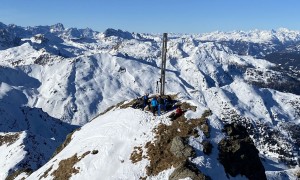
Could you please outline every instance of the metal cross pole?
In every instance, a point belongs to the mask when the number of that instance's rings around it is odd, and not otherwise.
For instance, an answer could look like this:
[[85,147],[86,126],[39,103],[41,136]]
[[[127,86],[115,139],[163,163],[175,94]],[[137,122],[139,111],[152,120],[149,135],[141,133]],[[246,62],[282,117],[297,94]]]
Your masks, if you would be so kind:
[[160,95],[163,96],[165,92],[165,75],[166,65],[166,61],[167,45],[167,33],[163,33],[163,38],[162,53],[162,58],[161,73],[161,82]]

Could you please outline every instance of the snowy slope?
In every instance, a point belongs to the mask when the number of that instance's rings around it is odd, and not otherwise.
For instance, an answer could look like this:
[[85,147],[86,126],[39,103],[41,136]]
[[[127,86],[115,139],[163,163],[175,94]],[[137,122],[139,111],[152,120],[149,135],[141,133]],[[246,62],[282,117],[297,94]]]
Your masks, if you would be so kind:
[[145,145],[145,143],[153,138],[152,131],[153,127],[163,120],[163,118],[158,118],[154,119],[149,116],[150,115],[139,110],[126,109],[112,112],[95,119],[83,127],[72,135],[72,140],[65,149],[61,152],[50,162],[33,174],[27,179],[36,179],[52,166],[53,166],[52,171],[49,171],[49,179],[51,173],[57,168],[60,161],[72,156],[77,153],[78,156],[83,154],[88,151],[98,150],[98,153],[94,155],[90,154],[83,159],[78,164],[80,168],[80,173],[71,178],[77,179],[81,179],[85,178],[90,179],[136,179],[145,176],[145,172],[141,171],[147,165],[147,161],[143,161],[135,165],[129,160],[131,152],[135,146]]
[[35,92],[35,88],[39,87],[39,82],[17,69],[13,69],[8,67],[1,67],[0,72],[1,76],[0,93],[1,100],[0,105],[1,118],[0,125],[1,138],[6,139],[12,139],[7,143],[0,143],[1,153],[1,166],[0,179],[4,179],[9,173],[13,172],[17,169],[21,169],[31,171],[38,168],[49,160],[56,149],[64,140],[67,134],[78,126],[67,124],[58,119],[52,117],[41,109],[27,105],[29,96]]
[[[29,176],[27,179],[52,179],[66,177],[66,173],[73,179],[139,179],[142,177],[147,177],[147,179],[167,179],[174,170],[173,168],[163,171],[155,176],[147,176],[145,167],[149,166],[149,160],[144,159],[134,164],[131,159],[131,155],[135,147],[142,146],[142,155],[147,156],[147,149],[144,147],[147,141],[154,141],[154,129],[161,123],[169,125],[171,123],[170,118],[167,117],[170,113],[154,117],[151,113],[132,108],[122,109],[117,108],[97,118],[85,125],[79,130],[72,134],[70,143],[57,155],[41,168]],[[213,153],[209,156],[202,153],[198,154],[199,155],[191,160],[200,168],[202,172],[214,179],[228,179],[222,165],[218,161],[218,149],[214,147]],[[274,162],[266,157],[262,157],[266,159],[265,168],[268,179],[294,179],[295,175],[296,169],[290,169],[282,164]],[[211,127],[211,141],[215,146],[224,136],[222,132],[222,122],[212,115],[209,119]],[[201,143],[205,138],[203,133],[200,130],[198,138],[190,138],[188,143],[201,152],[203,151],[203,147]],[[197,112],[188,111],[186,115],[189,118],[199,117],[203,111],[199,109]],[[66,162],[75,156],[76,158],[71,165]],[[77,169],[76,173],[68,173],[70,168]],[[238,176],[230,179],[244,179],[246,177]]]
[[[80,172],[72,177],[72,179],[137,179],[146,176],[146,170],[145,168],[149,163],[146,159],[134,164],[130,161],[130,156],[135,146],[144,146],[149,141],[153,140],[154,136],[152,130],[160,123],[165,123],[170,124],[169,118],[165,115],[160,117],[154,117],[150,114],[151,113],[129,108],[131,109],[120,110],[116,110],[103,115],[95,119],[91,122],[84,126],[77,132],[72,135],[72,139],[68,146],[60,153],[56,156],[47,164],[31,175],[28,179],[35,179],[40,178],[43,173],[52,166],[53,167],[50,172],[49,170],[46,179],[51,178],[51,175],[57,168],[60,161],[76,154],[80,155],[88,151],[98,150],[98,153],[93,155],[91,153],[75,165],[80,168]],[[164,172],[155,177],[150,177],[150,179],[167,179],[172,169]]]
[[204,40],[214,40],[212,41],[218,40],[216,41],[232,40],[239,41],[239,40],[251,42],[256,43],[265,43],[275,41],[279,41],[282,43],[290,41],[299,41],[300,39],[299,32],[297,31],[289,30],[285,28],[280,28],[277,30],[270,30],[272,31],[264,30],[254,30],[247,32],[242,31],[226,32],[222,32],[216,31],[218,32],[208,33],[204,34],[201,38]]
[[[3,160],[0,164],[5,171],[2,178],[8,174],[9,169],[20,169],[19,162],[24,162],[34,171],[48,161],[55,150],[67,135],[78,125],[93,126],[98,120],[88,123],[92,119],[111,106],[125,100],[133,99],[142,95],[146,92],[153,94],[157,91],[156,83],[159,79],[161,59],[161,39],[160,35],[132,33],[120,30],[109,29],[102,33],[88,29],[64,28],[62,24],[23,28],[18,26],[0,24],[0,109],[1,115],[0,122],[1,133],[21,133],[20,140],[24,141],[32,136],[30,143],[26,143],[21,154],[31,153],[34,161],[24,155],[16,158],[9,166]],[[299,65],[299,59],[288,59],[294,63],[292,67],[282,68],[278,62],[270,62],[265,59],[266,55],[277,53],[288,53],[299,54],[300,32],[283,29],[275,31],[217,32],[189,35],[169,34],[167,59],[166,90],[168,94],[180,93],[183,99],[192,101],[199,109],[210,109],[217,125],[211,124],[219,134],[223,123],[237,122],[249,127],[249,132],[262,157],[266,159],[265,167],[270,178],[274,175],[273,171],[278,170],[278,175],[287,173],[280,172],[296,166],[299,155],[300,89],[300,72],[295,67]],[[0,148],[6,149],[3,155],[9,154],[9,149],[20,146],[19,140],[8,147],[2,144]],[[143,124],[142,130],[151,132],[152,125]],[[140,112],[135,112],[145,119],[151,118]],[[115,117],[108,115],[103,117],[107,121]],[[281,168],[282,161],[291,166]],[[144,174],[136,169],[137,176]],[[80,155],[84,151],[73,151]],[[39,149],[35,154],[33,147]],[[134,177],[134,173],[125,176]],[[135,117],[131,114],[128,119]],[[124,153],[129,153],[127,148]],[[42,133],[36,129],[42,129]],[[134,168],[132,164],[127,166]],[[43,151],[48,148],[52,150]]]
[[[89,151],[91,152],[97,150],[97,154],[89,154],[75,164],[76,169],[80,169],[76,175],[72,176],[72,179],[138,179],[146,176],[146,167],[150,163],[145,159],[137,163],[132,163],[130,156],[135,146],[145,146],[146,142],[153,141],[154,137],[153,129],[160,123],[169,124],[171,123],[169,118],[167,117],[170,113],[157,117],[152,116],[150,112],[144,112],[140,110],[128,108],[130,109],[117,109],[100,116],[84,126],[72,135],[72,139],[68,146],[64,149],[48,163],[30,176],[28,179],[34,179],[41,178],[42,174],[45,179],[50,179],[55,176],[55,172],[62,168],[59,163],[75,154],[79,156]],[[215,159],[209,160],[213,164],[219,166],[219,174],[213,175],[213,167],[211,166],[205,171],[209,172],[212,178],[227,178],[222,167]],[[149,179],[168,179],[171,173],[175,169],[173,169],[161,172],[158,176],[149,177]],[[200,136],[196,139],[192,139],[190,143],[201,148],[203,147],[198,143],[204,138],[200,132]],[[195,113],[189,112],[187,116],[199,116],[200,112]],[[222,133],[214,137],[216,142],[222,138]],[[219,132],[222,126],[217,127]],[[198,160],[204,158],[203,154]],[[146,154],[145,149],[143,149],[145,155]],[[202,162],[199,162],[200,167]]]
[[[22,144],[23,141],[26,135],[26,133],[25,132],[21,133],[4,133],[2,131],[0,135],[1,139],[1,144],[0,148],[1,152],[0,154],[1,162],[1,168],[0,179],[5,179],[7,176],[10,169],[14,168],[16,164],[14,163],[19,162],[23,160],[26,154],[26,153]],[[2,138],[5,139],[3,138],[7,137],[7,141],[2,142]]]

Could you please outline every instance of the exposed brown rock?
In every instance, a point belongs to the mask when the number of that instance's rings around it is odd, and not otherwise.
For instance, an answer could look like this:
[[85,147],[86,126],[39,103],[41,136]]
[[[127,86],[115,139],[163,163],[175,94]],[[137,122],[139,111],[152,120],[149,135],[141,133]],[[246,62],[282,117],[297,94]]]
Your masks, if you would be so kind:
[[143,152],[142,147],[134,147],[134,151],[132,153],[130,157],[130,160],[133,162],[131,163],[135,163],[138,162],[142,160],[142,156]]
[[170,175],[169,180],[178,180],[183,179],[188,177],[192,179],[193,180],[207,180],[211,179],[200,172],[199,171],[193,164],[188,162],[184,162],[174,170],[172,174]]
[[96,154],[100,151],[97,150],[93,150],[91,154],[95,155]]
[[39,179],[40,180],[40,179],[48,177],[48,173],[52,170],[53,166],[53,164],[51,167],[47,169],[44,173]]
[[182,103],[178,103],[178,106],[179,104],[182,109],[183,110],[187,111],[185,110],[191,110],[195,112],[197,108],[196,106],[193,106],[188,103],[184,102]]
[[299,178],[300,178],[300,170],[296,172],[296,177]]
[[252,180],[262,179],[266,179],[265,170],[259,158],[258,151],[254,145],[246,130],[243,126],[235,124],[229,124],[224,126],[224,131],[229,136],[221,140],[218,146],[219,152],[219,160],[221,164],[223,164],[226,173],[227,173],[234,177],[239,174],[247,177],[248,179]]
[[20,133],[15,133],[13,134],[0,135],[0,146],[3,146],[1,145],[7,144],[8,147],[10,145],[17,141],[20,135]]
[[[171,125],[159,124],[155,131],[156,134],[154,142],[148,142],[145,146],[147,150],[148,159],[150,160],[150,164],[147,168],[147,174],[148,176],[152,175],[156,175],[164,170],[168,169],[172,167],[177,167],[182,163],[186,162],[187,158],[186,155],[194,155],[191,152],[190,147],[186,144],[184,139],[189,137],[198,135],[195,129],[205,123],[207,123],[206,118],[210,115],[210,111],[206,111],[201,118],[188,120],[183,116],[178,117],[175,121],[173,121]],[[179,146],[182,148],[177,148],[175,144],[180,144],[178,140],[180,138],[182,143],[183,141],[184,146]],[[176,152],[175,148],[185,151],[184,153],[180,152]]]
[[182,142],[184,141],[181,137],[177,136],[175,137],[174,137],[171,143],[170,152],[175,156],[178,158],[187,158],[191,156],[192,156],[193,149],[189,146],[185,144],[187,143]]
[[28,175],[30,175],[32,173],[32,169],[28,168],[24,169],[19,169],[8,175],[5,180],[13,180],[17,178],[20,174],[25,173]]
[[71,157],[67,159],[61,160],[57,169],[51,173],[55,180],[62,180],[71,179],[69,178],[73,175],[71,174],[75,174],[79,173],[79,168],[76,168],[73,166],[87,155],[90,154],[90,151],[88,151],[81,155],[82,156],[77,157],[77,154],[76,154]]

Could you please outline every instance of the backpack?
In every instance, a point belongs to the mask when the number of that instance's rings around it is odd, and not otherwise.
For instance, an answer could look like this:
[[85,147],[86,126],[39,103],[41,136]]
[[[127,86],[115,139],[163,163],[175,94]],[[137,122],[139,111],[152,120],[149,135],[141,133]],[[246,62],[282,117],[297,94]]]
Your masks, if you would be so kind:
[[144,95],[144,100],[148,100],[148,96],[146,95]]
[[164,99],[160,98],[158,98],[158,103],[160,104],[164,104]]
[[157,105],[157,100],[155,99],[154,98],[151,102],[152,107],[156,107]]

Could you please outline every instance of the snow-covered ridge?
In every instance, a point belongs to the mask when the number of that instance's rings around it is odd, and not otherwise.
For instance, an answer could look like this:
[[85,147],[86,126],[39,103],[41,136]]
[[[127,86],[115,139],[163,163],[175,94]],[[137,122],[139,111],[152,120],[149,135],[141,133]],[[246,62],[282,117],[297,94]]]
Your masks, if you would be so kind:
[[[186,35],[184,36],[190,37],[188,36],[205,41],[243,41],[257,43],[267,43],[279,41],[279,42],[283,43],[300,40],[300,31],[285,29],[287,28],[280,28],[276,30],[262,30],[238,31],[225,32],[219,31],[209,33]],[[17,37],[22,38],[32,35],[38,34],[42,34],[53,33],[59,35],[63,35],[67,38],[71,39],[84,38],[94,38],[100,33],[89,28],[84,29],[70,28],[64,28],[63,24],[59,23],[49,26],[21,27],[13,24],[7,25],[0,23],[0,30],[7,30],[15,33]],[[116,30],[109,28],[103,33],[107,36],[116,36],[121,38],[130,39],[134,37],[134,35],[128,31]],[[149,34],[138,33],[139,35],[146,36],[158,36],[154,34],[153,35]],[[182,36],[181,34],[172,34],[172,36],[177,37]]]
[[[4,177],[8,174],[24,166],[34,171],[48,161],[55,149],[68,133],[75,128],[69,124],[82,126],[87,123],[109,107],[125,100],[134,99],[141,96],[146,92],[154,95],[157,91],[157,82],[160,77],[161,51],[161,36],[156,34],[136,33],[110,29],[102,33],[87,29],[66,28],[61,24],[23,28],[15,25],[0,24],[0,133],[20,133],[20,139],[8,147],[0,146],[4,149],[16,149],[22,141],[26,141],[20,157],[15,157],[13,163],[9,165],[0,164],[7,171],[0,175]],[[224,123],[237,122],[249,127],[249,132],[262,157],[266,159],[265,165],[270,171],[271,176],[296,166],[299,153],[299,145],[300,99],[299,94],[300,84],[299,61],[298,57],[300,45],[299,40],[299,32],[285,29],[280,29],[276,31],[216,32],[194,35],[169,34],[167,59],[166,90],[168,94],[175,94],[180,93],[181,98],[191,102],[201,110],[210,109],[213,114],[210,127],[218,129],[215,133],[220,133],[220,128]],[[203,157],[196,161],[210,163],[208,158]],[[9,151],[3,151],[3,158],[7,155]],[[282,166],[283,161],[292,167]],[[39,127],[42,131],[48,133],[39,133]],[[144,115],[146,119],[152,117]],[[46,147],[50,151],[43,151]],[[78,154],[78,159],[83,154]],[[190,118],[193,114],[187,114]]]
[[299,31],[291,30],[284,28],[280,28],[277,30],[260,30],[242,31],[222,32],[218,31],[210,33],[206,33],[199,37],[202,40],[223,41],[243,41],[257,43],[270,43],[278,41],[282,43],[285,43],[293,41],[299,41],[300,39],[300,33]]
[[[100,178],[107,179],[138,179],[142,178],[151,179],[169,179],[172,175],[178,166],[167,169],[160,172],[156,175],[149,176],[148,168],[151,167],[149,151],[149,143],[162,138],[154,134],[159,130],[158,126],[169,126],[174,123],[168,117],[172,111],[159,116],[154,117],[150,112],[129,108],[121,109],[116,107],[88,123],[79,130],[72,134],[70,142],[64,149],[41,168],[30,175],[27,179],[53,179],[57,178],[88,179],[96,179]],[[187,138],[188,144],[196,150],[197,154],[189,160],[196,164],[200,172],[213,179],[226,179],[226,174],[222,166],[218,160],[218,153],[217,144],[226,136],[220,132],[223,127],[221,121],[215,118],[215,116],[208,117],[209,127],[210,131],[205,131],[205,128],[198,127],[196,132],[197,136],[191,136]],[[297,169],[289,169],[281,164],[272,164],[274,159],[262,156],[264,167],[268,178],[296,178]],[[199,109],[195,112],[187,111],[185,117],[187,117],[186,124],[191,124],[191,118],[199,118],[205,109]],[[212,152],[208,154],[203,152],[205,148],[203,144],[204,140],[212,144]],[[140,159],[133,161],[132,156],[136,153],[141,155]],[[183,132],[185,130],[183,125],[178,127],[178,135],[181,134],[181,127]],[[245,179],[245,176],[237,176],[236,179]],[[159,134],[163,137],[167,134]]]

